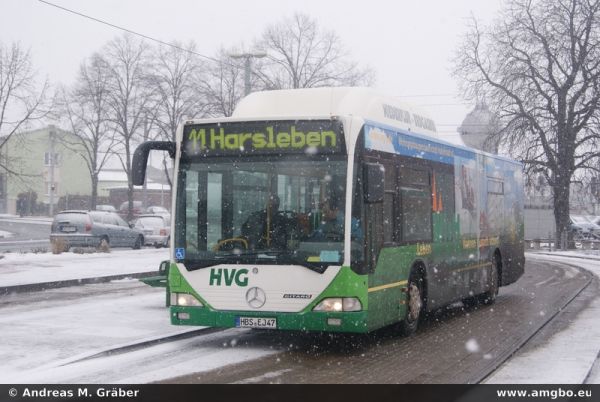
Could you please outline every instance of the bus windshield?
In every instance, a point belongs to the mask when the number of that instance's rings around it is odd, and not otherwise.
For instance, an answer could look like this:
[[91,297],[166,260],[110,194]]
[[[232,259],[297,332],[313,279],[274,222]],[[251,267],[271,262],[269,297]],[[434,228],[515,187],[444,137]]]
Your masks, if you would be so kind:
[[340,264],[343,256],[345,189],[347,161],[343,156],[326,156],[307,158],[298,155],[283,157],[252,158],[208,158],[181,162],[179,172],[177,216],[175,242],[176,248],[185,250],[183,261],[187,270],[225,263],[280,264],[298,264],[320,271],[332,264]]

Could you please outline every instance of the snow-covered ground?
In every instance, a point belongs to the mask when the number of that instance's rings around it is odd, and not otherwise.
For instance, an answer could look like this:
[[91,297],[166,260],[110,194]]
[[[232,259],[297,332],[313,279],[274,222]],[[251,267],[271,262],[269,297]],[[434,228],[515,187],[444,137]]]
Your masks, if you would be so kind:
[[0,239],[3,238],[7,238],[12,237],[13,234],[10,232],[0,230]]
[[[139,383],[162,380],[173,376],[208,370],[277,353],[276,349],[244,342],[250,331],[235,329],[167,343],[125,354],[102,357],[73,363],[77,359],[122,345],[189,331],[193,328],[171,326],[164,303],[164,290],[151,288],[126,280],[108,284],[48,290],[34,293],[38,301],[15,302],[27,296],[15,295],[0,308],[0,326],[2,330],[0,377],[5,383]],[[488,379],[487,383],[582,383],[597,357],[600,348],[600,300],[595,300],[577,316],[569,327],[551,337],[545,344],[530,351],[517,353]],[[161,260],[168,258],[168,251],[164,249],[117,250],[107,254],[5,254],[0,261],[0,286],[7,286],[128,273],[156,271]],[[549,255],[527,253],[527,259],[543,259],[571,263],[600,275],[600,255],[596,252],[568,252]],[[600,384],[600,370],[593,370],[586,382]],[[181,350],[186,350],[186,359],[181,360]],[[165,365],[171,367],[167,373],[164,369]]]
[[32,254],[10,253],[3,254],[4,258],[0,259],[0,287],[88,278],[145,272],[157,271],[161,261],[169,258],[168,249],[144,249],[138,250],[114,249],[109,253],[76,254],[69,252],[56,255],[49,253]]
[[[600,356],[600,298],[595,298],[591,304],[576,317],[569,327],[553,336],[542,346],[528,352],[518,353],[487,379],[486,383],[515,384],[544,384],[557,383],[580,384],[584,382],[588,373]],[[530,259],[549,260],[573,264],[588,270],[600,277],[600,261],[596,251],[585,253],[574,251],[551,253],[554,255],[540,255],[533,253],[528,253],[526,257]],[[587,383],[600,384],[600,370],[593,370],[587,379]]]
[[[230,330],[197,338],[176,341],[121,355],[101,357],[75,363],[73,361],[116,347],[186,332],[199,328],[171,326],[165,303],[165,294],[163,288],[151,288],[134,280],[120,280],[105,284],[87,285],[82,287],[54,289],[33,293],[38,300],[27,301],[25,294],[13,294],[7,304],[0,309],[0,327],[2,331],[0,377],[2,383],[144,383],[215,368],[276,353],[274,349],[243,346],[243,339],[248,330]],[[168,258],[168,249],[116,250],[109,253],[82,254],[64,253],[59,255],[6,253],[0,261],[0,286],[9,286],[142,272],[157,271],[160,261]],[[181,359],[181,350],[186,350],[186,359]]]
[[[243,338],[250,330],[231,330],[167,343],[123,354],[111,355],[75,362],[103,351],[139,342],[190,331],[198,328],[171,326],[164,300],[164,289],[151,288],[137,283],[120,281],[114,284],[88,285],[82,290],[90,295],[76,298],[77,303],[70,302],[68,288],[44,291],[49,299],[41,309],[37,303],[34,308],[28,303],[14,303],[1,309],[0,325],[3,329],[3,341],[0,345],[0,354],[3,360],[0,366],[0,382],[8,383],[145,383],[216,368],[265,356],[277,352],[269,348],[251,347],[244,345]],[[103,292],[113,285],[122,290]],[[58,297],[62,291],[65,298]]]

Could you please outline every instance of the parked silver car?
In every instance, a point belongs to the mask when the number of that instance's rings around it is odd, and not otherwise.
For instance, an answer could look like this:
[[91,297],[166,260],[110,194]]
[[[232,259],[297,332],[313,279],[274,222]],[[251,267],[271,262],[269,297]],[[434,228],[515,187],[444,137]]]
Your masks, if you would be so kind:
[[600,239],[600,226],[594,222],[592,217],[576,215],[570,215],[570,229],[573,234],[573,238],[577,240],[591,239],[590,240]]
[[169,216],[163,215],[145,214],[147,215],[141,215],[134,220],[133,224],[135,229],[139,230],[144,234],[145,244],[148,245],[153,245],[156,247],[168,247],[170,242],[170,220]]
[[83,246],[102,247],[110,245],[112,247],[131,247],[135,249],[141,248],[144,243],[144,236],[142,232],[129,226],[118,214],[112,212],[100,211],[69,210],[63,211],[56,215],[52,224],[50,238],[51,243],[61,238],[66,244],[66,248],[77,246]]
[[98,211],[104,211],[113,212],[117,212],[117,209],[112,205],[102,204],[104,205],[97,205],[95,209]]
[[151,206],[145,209],[147,214],[162,215],[170,215],[170,212],[165,208],[161,206]]

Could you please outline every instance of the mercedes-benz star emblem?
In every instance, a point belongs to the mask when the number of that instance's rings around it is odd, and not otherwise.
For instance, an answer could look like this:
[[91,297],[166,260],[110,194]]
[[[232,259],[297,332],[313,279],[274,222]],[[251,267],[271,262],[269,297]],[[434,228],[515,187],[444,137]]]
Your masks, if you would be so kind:
[[264,291],[260,288],[256,287],[252,287],[247,291],[246,296],[247,303],[253,308],[257,309],[261,307],[265,304],[266,300],[266,295]]

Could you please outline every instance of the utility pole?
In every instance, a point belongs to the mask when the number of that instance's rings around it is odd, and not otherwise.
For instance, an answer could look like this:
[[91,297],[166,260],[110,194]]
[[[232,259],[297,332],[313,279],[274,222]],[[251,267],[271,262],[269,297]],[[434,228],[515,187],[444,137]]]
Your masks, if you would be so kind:
[[55,150],[54,146],[55,140],[55,136],[56,134],[54,125],[50,125],[49,128],[50,150],[50,156],[49,154],[50,164],[50,170],[49,174],[50,178],[49,208],[49,212],[50,216],[54,216],[54,195],[55,187],[54,182]]
[[251,63],[253,58],[261,58],[266,57],[266,53],[262,52],[257,52],[253,53],[230,54],[229,57],[236,59],[244,59],[245,81],[245,89],[244,91],[246,96],[251,93]]
[[[143,138],[144,142],[148,140],[149,135],[148,118],[147,114],[145,113],[144,112],[143,134]],[[143,184],[143,191],[142,189],[143,194],[142,199],[143,197],[143,208],[147,208],[149,206],[148,203],[147,180],[148,181],[146,176],[146,179]],[[151,165],[151,163],[148,164]]]

